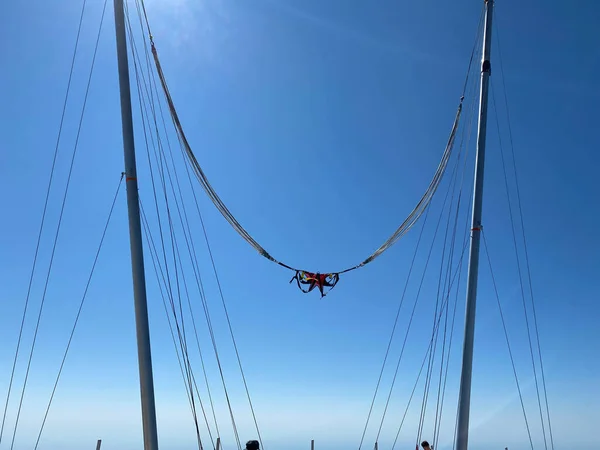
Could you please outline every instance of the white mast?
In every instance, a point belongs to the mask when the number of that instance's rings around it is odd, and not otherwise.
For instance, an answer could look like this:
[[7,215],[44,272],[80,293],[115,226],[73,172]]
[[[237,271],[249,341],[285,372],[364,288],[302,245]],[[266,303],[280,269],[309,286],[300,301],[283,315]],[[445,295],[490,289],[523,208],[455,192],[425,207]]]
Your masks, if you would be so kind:
[[470,404],[475,320],[480,241],[482,222],[482,204],[487,117],[488,103],[488,90],[491,67],[490,62],[493,4],[493,0],[485,0],[485,18],[481,75],[479,116],[477,146],[475,169],[474,191],[469,262],[467,285],[464,339],[458,413],[458,419],[455,450],[467,450],[468,443]]
[[146,291],[140,214],[133,127],[125,21],[124,5],[123,0],[114,0],[114,8],[118,65],[125,166],[131,254],[138,354],[144,445],[144,450],[158,450],[158,443],[152,366]]

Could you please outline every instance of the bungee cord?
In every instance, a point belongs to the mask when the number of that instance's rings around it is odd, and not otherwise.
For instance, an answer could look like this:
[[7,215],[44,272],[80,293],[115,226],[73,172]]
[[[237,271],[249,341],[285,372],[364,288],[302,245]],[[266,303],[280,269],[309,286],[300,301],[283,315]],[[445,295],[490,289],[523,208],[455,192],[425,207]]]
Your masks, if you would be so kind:
[[419,219],[429,205],[445,173],[453,148],[462,110],[465,90],[473,57],[471,56],[463,90],[449,137],[440,161],[431,181],[425,192],[417,204],[402,223],[386,241],[370,255],[358,264],[336,272],[311,272],[295,268],[273,257],[263,246],[258,243],[233,215],[215,191],[199,163],[187,139],[167,84],[150,27],[143,0],[141,3],[142,8],[150,41],[151,50],[158,75],[178,137],[181,143],[188,162],[201,186],[217,209],[237,233],[263,257],[296,273],[289,282],[296,281],[300,289],[307,293],[318,287],[322,297],[326,295],[324,288],[333,289],[338,283],[340,275],[363,267],[374,260],[391,247],[411,229]]
[[[519,179],[517,171],[508,99],[505,81],[500,43],[498,20],[496,18],[494,25],[502,84],[502,88],[505,106],[509,140],[517,201],[517,206],[520,222],[524,253],[525,265],[531,303],[535,337],[540,369],[541,380],[550,444],[550,448],[554,450],[554,440],[553,436],[542,355],[540,342],[532,280],[530,267],[528,250],[519,185]],[[525,303],[525,290],[520,265],[516,239],[515,222],[512,211],[512,207],[502,143],[496,102],[492,82],[491,89],[494,110],[496,114],[496,124],[498,132],[500,150],[510,217],[513,241],[519,274],[519,281],[528,333],[528,337],[539,409],[544,439],[545,449],[549,448],[544,427],[544,419],[542,411],[540,388],[538,382],[527,316],[527,309]]]

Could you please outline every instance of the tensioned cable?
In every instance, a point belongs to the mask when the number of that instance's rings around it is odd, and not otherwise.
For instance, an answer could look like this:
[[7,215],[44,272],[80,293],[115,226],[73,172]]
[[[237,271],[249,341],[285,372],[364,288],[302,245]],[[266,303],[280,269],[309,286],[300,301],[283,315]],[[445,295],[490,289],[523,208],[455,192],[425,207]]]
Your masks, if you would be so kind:
[[[183,319],[183,315],[177,264],[177,260],[173,244],[174,237],[172,223],[169,208],[167,203],[167,213],[169,220],[169,227],[173,249],[173,262],[175,266],[176,287],[178,296],[181,319],[181,325],[177,319],[176,307],[173,298],[173,293],[168,272],[168,266],[163,236],[161,231],[161,242],[163,246],[163,253],[168,280],[166,286],[175,322],[185,368],[184,372],[181,366],[184,382],[189,390],[188,395],[189,400],[196,431],[196,436],[200,450],[203,448],[200,433],[194,396],[194,388],[195,378],[192,370],[187,347],[187,341]],[[146,109],[146,105],[140,83],[140,76],[141,66],[138,71],[138,57],[134,40],[128,8],[125,9],[130,42],[132,50],[140,104],[140,108],[144,125],[144,135],[146,143],[147,154],[150,162],[148,140],[148,136],[146,132],[146,123],[149,115]],[[168,200],[164,177],[164,170],[159,160],[159,173],[161,176],[162,184],[166,203]],[[157,160],[156,150],[152,132],[150,136]],[[199,396],[200,405],[206,420],[205,409]],[[147,92],[147,85],[142,71],[141,77]],[[155,203],[158,215],[158,200],[155,191]],[[158,142],[159,148],[161,148],[160,137],[158,135]],[[210,427],[208,427],[209,435],[212,438]],[[154,107],[151,103],[152,112],[154,115]],[[154,185],[154,178],[152,177],[153,187]],[[160,225],[160,214],[159,216],[159,227]]]
[[52,403],[68,354],[79,320],[87,295],[96,266],[104,241],[122,183],[124,173],[122,173],[115,193],[112,202],[109,212],[101,237],[90,272],[80,303],[68,341],[66,347],[53,388],[44,416],[36,442],[33,450],[37,450],[41,437]]
[[[181,358],[184,357],[182,348],[182,356],[180,356],[178,348],[165,297],[161,282],[161,277],[164,284],[166,285],[165,275],[161,266],[158,253],[143,206],[140,198],[140,208],[146,241],[149,248],[154,269],[157,279],[166,316],[179,365],[183,381],[186,386],[186,393],[193,415],[194,413],[193,403],[188,388],[188,380],[184,371],[184,366]],[[201,407],[210,438],[214,448],[215,444],[205,411],[201,401],[200,402]],[[198,398],[201,398],[197,384],[192,370],[191,375]]]
[[[467,239],[468,235],[465,235],[463,242],[463,248],[459,262],[458,273],[459,280],[457,284],[457,289],[454,303],[452,323],[451,327],[450,341],[448,345],[448,359],[449,361],[452,338],[454,329],[454,322],[458,297],[458,292],[460,281],[460,276],[462,273],[462,263],[464,254],[467,244]],[[436,422],[434,425],[434,442],[437,442],[437,436],[439,436],[439,428],[436,433],[435,429],[441,418],[441,412],[439,408],[443,409],[443,401],[449,364],[446,364],[446,370],[443,387],[441,388],[442,394],[441,406],[438,404],[438,408],[436,408]],[[457,204],[453,236],[456,234],[458,217],[462,195],[462,187],[464,183],[464,178],[466,171],[467,155],[465,155],[464,164]],[[416,381],[401,423],[395,438],[393,446],[395,446],[411,402],[426,360],[424,359],[418,377]],[[470,133],[473,122],[475,107],[475,103],[473,103],[472,113],[467,127],[463,129],[463,139],[464,141],[465,129],[468,129],[466,146],[468,151],[470,139]],[[448,285],[447,295],[445,296],[443,309],[446,307],[454,281],[450,281]],[[442,312],[440,312],[440,317],[437,324],[435,325],[430,345],[431,346],[434,341],[438,331]],[[447,276],[450,276],[451,267],[450,263],[452,259],[452,253],[449,257],[449,263],[447,267]],[[442,364],[440,368],[440,372],[443,368],[443,355],[442,357]],[[466,221],[466,225],[467,227],[469,218],[467,214]],[[438,402],[439,404],[439,386],[438,388]],[[453,238],[452,249],[454,246],[454,240]],[[449,279],[448,278],[444,284],[448,283]],[[463,142],[459,148],[463,148]],[[446,291],[445,287],[442,291]],[[455,279],[457,274],[456,273],[454,277]],[[480,26],[481,24],[481,17],[480,19]],[[477,43],[477,37],[475,41]],[[431,353],[429,357],[431,358]]]
[[[450,223],[457,184],[457,173],[458,160],[457,165],[454,170],[451,179],[452,192],[445,231],[440,264],[440,271],[438,280],[435,311],[431,338],[434,343],[432,352],[430,352],[425,384],[421,408],[421,413],[417,433],[416,443],[419,444],[424,424],[431,385],[438,341],[439,329],[435,322],[437,313],[440,306],[440,293],[446,291],[446,286],[442,286],[442,281],[444,269],[444,262],[448,237],[448,232],[450,228]],[[444,340],[443,344],[441,366],[440,370],[442,370],[447,328],[447,319],[449,308],[445,307],[446,316],[444,331]],[[468,154],[468,147],[463,166],[463,170],[459,192],[459,200],[462,195],[462,183],[464,180],[464,171]],[[450,251],[448,257],[448,271],[450,271],[452,266],[452,251]],[[456,237],[456,229],[455,227],[451,240],[451,247],[453,250]],[[455,218],[458,217],[460,203],[457,201]],[[447,303],[449,298],[449,293],[447,297],[441,301]],[[437,413],[434,425],[434,431],[437,424]],[[443,209],[440,218],[440,223],[443,216]],[[462,145],[458,150],[462,152]],[[440,387],[441,385],[441,374],[440,376]],[[442,312],[440,309],[440,317]]]
[[[380,372],[365,424],[359,445],[359,450],[362,448],[365,436],[371,416],[385,367],[388,359],[389,353],[397,325],[401,309],[402,308],[409,280],[413,270],[416,258],[429,213],[429,207],[425,214],[425,215],[417,241],[407,276],[407,278],[403,292],[397,312],[392,330]],[[412,320],[416,305],[416,301],[413,307],[413,314],[411,314],[409,325]],[[376,440],[378,440],[379,431]]]
[[[455,319],[459,293],[460,279],[462,272],[462,268],[458,274],[457,288],[455,296],[447,355],[445,372],[443,376],[443,386],[438,386],[438,399],[436,407],[436,415],[434,423],[433,442],[437,443],[439,439],[443,410],[450,357],[454,332]],[[458,230],[458,220],[461,206],[463,189],[465,178],[467,171],[466,169],[467,165],[473,126],[477,103],[473,102],[468,124],[463,130],[461,141],[461,149],[466,136],[466,141],[464,144],[466,151],[457,203],[453,235],[456,235]],[[451,287],[449,282],[451,274],[451,265],[448,265],[446,277],[446,284],[448,285],[447,294],[450,297]],[[465,223],[464,230],[468,229],[470,214],[468,209],[465,219]],[[465,233],[463,239],[463,246],[466,245],[469,233]],[[442,356],[442,364],[440,368],[440,382],[442,378],[443,360]],[[454,242],[453,243],[450,257],[452,260],[454,253]],[[473,192],[471,191],[468,204],[471,203]],[[477,85],[475,82],[473,86],[473,91],[477,90]],[[480,33],[484,21],[480,20]],[[439,393],[441,388],[441,400]]]
[[[249,390],[239,354],[239,352],[236,341],[234,336],[230,318],[226,305],[222,288],[216,267],[216,266],[210,245],[206,229],[199,207],[195,192],[192,185],[192,189],[199,216],[211,262],[217,283],[221,300],[226,317],[230,334],[234,347],[238,364],[251,411],[255,427],[257,431],[259,443],[263,449],[265,449],[262,438],[253,404],[250,395]],[[191,183],[191,177],[189,177],[189,172],[187,172]]]
[[[447,202],[450,191],[447,191],[442,208],[439,219],[438,219],[432,243],[430,247],[424,270],[419,286],[417,294],[410,317],[400,354],[395,370],[394,375],[382,417],[377,434],[376,441],[378,441],[389,405],[395,382],[398,374],[399,368],[405,348],[412,323],[414,318],[414,314],[423,284],[426,272],[435,243],[435,241],[443,215],[443,211]],[[437,326],[434,321],[434,335],[439,325],[439,319]],[[361,439],[361,446],[366,430],[368,423],[363,431],[363,436]],[[408,279],[404,289],[403,297],[409,281]],[[413,263],[416,255],[416,249],[413,258]],[[424,220],[426,221],[428,212],[427,212]],[[453,173],[456,173],[456,165]],[[447,303],[447,299],[443,301]]]
[[[192,307],[188,288],[187,283],[183,269],[181,269],[181,272],[185,295],[186,295],[188,305],[192,319],[193,319],[193,311]],[[179,246],[175,240],[175,247],[180,268],[183,267],[183,263],[181,257]],[[193,327],[196,339],[196,341],[199,351],[200,351],[199,341],[194,319],[193,322]],[[199,395],[199,400],[206,420],[206,415],[202,401]],[[191,367],[190,363],[186,343],[186,357],[190,366],[190,370],[191,372]],[[189,253],[190,249],[189,244],[186,242]],[[183,311],[181,309],[180,314],[183,315]],[[196,275],[195,271],[194,273],[195,277]],[[193,378],[193,373],[191,375]],[[185,333],[185,329],[183,332]],[[214,447],[214,440],[213,445]]]
[[[409,280],[407,278],[407,283],[405,286],[404,291],[396,317],[382,366],[375,391],[367,418],[366,424],[364,428],[359,447],[360,449],[364,440],[365,435],[374,404],[388,356],[391,345],[397,324],[397,322],[404,298],[404,294]],[[393,382],[386,403],[383,415],[377,435],[376,441],[378,441],[381,431],[389,403],[394,384],[397,376],[399,366],[406,342],[407,337],[413,317],[416,304],[415,302],[410,320],[399,360],[396,369]],[[467,74],[463,88],[463,92],[466,92],[470,72],[471,72],[472,63],[476,50],[478,39],[478,35],[480,34],[483,14],[483,8],[480,18],[479,30],[475,39],[468,67]],[[462,182],[461,184],[461,190],[459,194],[458,208],[460,204],[460,196],[462,192]],[[467,128],[470,130],[472,122],[472,115]],[[418,247],[418,243],[413,256],[413,263],[415,258]],[[409,279],[412,271],[412,263],[411,265],[408,277]],[[423,229],[422,228],[418,241],[420,241]],[[464,172],[465,168],[463,168],[463,173],[462,178],[464,181]],[[464,141],[464,127],[463,130],[463,138],[460,139]],[[427,221],[427,213],[424,220]],[[465,165],[467,160],[465,155]],[[462,142],[460,147],[462,150]],[[448,266],[448,270],[450,270],[450,266]],[[446,199],[444,203],[445,206]]]
[[[229,394],[228,396],[226,385],[224,384],[225,393],[228,400],[228,404],[230,409],[230,415],[232,419],[232,424],[234,428],[234,433],[238,442],[238,447],[241,447],[241,443],[239,439],[239,436],[237,432],[237,428],[229,400]],[[205,311],[205,315],[207,315],[207,319],[209,324],[209,330],[212,326],[210,324],[210,319],[207,307],[208,306],[204,305]],[[215,347],[216,355],[218,359],[218,352],[216,349],[216,342],[213,341],[213,347]],[[223,377],[221,382],[225,383]],[[201,294],[202,298],[203,296],[202,292]],[[213,413],[214,411],[214,405],[213,407]],[[224,375],[221,373],[222,377]],[[192,259],[192,263],[194,262]],[[201,287],[201,291],[203,290]],[[185,234],[185,227],[184,232]],[[198,276],[198,274],[195,275]],[[214,341],[214,336],[213,339]]]
[[[457,402],[455,416],[456,416],[454,429],[453,440],[453,450],[456,441],[456,437],[458,430],[458,415],[459,405]],[[462,270],[460,270],[458,276],[459,280],[457,284],[457,289],[455,299],[455,310],[458,299],[460,278]],[[466,249],[470,235],[470,232],[465,234],[463,242],[463,253],[465,248]],[[470,214],[467,214],[465,228],[467,231],[470,227],[470,223],[471,219]],[[471,205],[473,201],[475,191],[471,190],[468,204]],[[438,431],[438,436],[435,437],[435,442],[438,442],[439,434],[439,428]],[[448,371],[448,365],[446,371],[446,376]],[[461,259],[462,262],[462,256]]]
[[[183,198],[169,140],[167,134],[166,136],[169,152],[175,173],[175,181],[181,198],[184,220],[182,218],[176,193],[173,187],[173,183],[167,163],[167,172],[170,182],[173,195],[177,206],[177,210],[184,233],[184,235],[194,270],[194,274],[198,279],[197,267],[198,263],[195,261],[195,252],[185,206],[183,202]],[[197,345],[201,361],[210,401],[217,434],[219,434],[212,396],[205,369],[204,359],[200,348],[195,320],[188,296],[188,306],[190,310],[193,327]],[[152,110],[157,134],[160,142],[160,135],[158,131],[158,127],[156,121],[156,110],[152,99]],[[158,105],[163,123],[163,127],[166,134],[166,127],[162,111],[162,107],[159,100]],[[153,74],[149,69],[149,58],[146,49],[146,59],[148,63],[148,70],[153,82]],[[185,232],[186,230],[186,225],[190,236],[188,242],[188,237]],[[147,96],[152,96],[152,88],[150,92]],[[162,144],[158,146],[162,149]],[[139,15],[139,7],[138,9],[138,17]],[[146,48],[145,40],[144,47]],[[183,222],[187,223],[185,226]],[[191,253],[194,253],[193,257]]]
[[[439,327],[436,327],[436,318],[438,310],[440,306],[440,297],[439,293],[441,285],[442,274],[444,265],[444,259],[448,234],[448,226],[451,215],[451,211],[449,211],[442,252],[440,267],[440,273],[438,281],[436,300],[433,322],[431,340],[434,342],[432,351],[430,352],[429,357],[425,380],[424,390],[422,399],[420,417],[417,432],[416,443],[418,446],[424,425],[427,406],[430,390],[438,340]],[[443,215],[441,213],[440,218],[440,222]],[[440,317],[442,313],[440,309]],[[446,307],[446,314],[448,310]]]
[[[161,293],[163,297],[163,303],[174,342],[177,357],[179,361],[180,367],[186,388],[189,388],[186,382],[186,377],[183,372],[183,368],[175,340],[166,303],[160,282],[159,269],[161,273],[163,281],[166,284],[165,276],[159,261],[154,261],[154,253],[157,252],[151,232],[140,200],[140,205],[143,215],[148,244],[150,248],[156,275],[158,280]],[[183,275],[184,287],[192,321],[196,343],[198,349],[204,375],[208,390],[210,391],[205,367],[204,360],[200,346],[195,320],[185,277]],[[190,371],[191,379],[194,385],[200,404],[211,441],[214,447],[215,443],[201,398],[194,374],[190,367]],[[193,412],[193,399],[187,391],[188,399]],[[181,257],[177,249],[180,266],[182,266]],[[219,436],[218,426],[215,417],[215,425],[217,432]],[[186,350],[182,348],[182,354]],[[211,397],[211,407],[213,407]]]
[[[467,144],[464,160],[463,169],[459,183],[456,177],[453,181],[452,193],[445,231],[436,298],[436,311],[442,296],[444,302],[448,302],[450,297],[450,287],[446,285],[449,284],[454,257],[454,250],[456,241],[460,208],[463,191],[464,177],[466,170],[466,165],[469,147]],[[436,357],[437,344],[439,339],[439,329],[432,329],[432,339],[435,339],[435,344],[431,353],[426,377],[425,390],[423,398],[420,423],[417,430],[417,436],[416,443],[418,444],[421,439],[425,421],[425,417],[428,403]],[[440,399],[443,394],[442,389],[442,384],[448,327],[448,318],[450,307],[445,308],[442,348],[440,363],[439,376],[433,435],[435,437],[440,417]],[[457,185],[459,186],[453,228],[449,235],[451,235],[447,260],[446,273],[444,277],[444,262],[451,224],[453,206]]]
[[[220,434],[210,386],[207,375],[203,356],[200,347],[195,320],[191,304],[189,304],[190,312],[200,358],[203,372],[216,431],[219,437]],[[183,205],[183,198],[176,170],[170,141],[167,130],[162,107],[161,102],[157,101],[160,115],[170,156],[175,172],[175,177],[180,195]],[[158,97],[158,91],[154,74],[150,69],[150,59],[145,39],[141,42],[143,42],[145,52],[147,69],[152,82],[151,86]],[[198,265],[195,248],[186,210],[184,205],[183,210],[188,233],[190,237],[190,243],[196,265]],[[143,24],[139,1],[136,0],[136,5],[140,27],[143,34]],[[195,276],[200,277],[199,272]],[[188,171],[187,166],[185,166],[187,173]],[[145,17],[145,9],[144,14]]]
[[[471,107],[471,113],[468,117],[468,122],[463,128],[461,138],[460,149],[466,148],[459,189],[452,233],[452,240],[444,284],[443,290],[449,298],[451,294],[450,278],[453,259],[458,228],[458,221],[461,208],[465,178],[467,173],[467,164],[469,160],[470,147],[472,134],[472,127],[475,122],[477,102],[473,101]],[[447,321],[449,309],[446,310],[446,318],[445,318],[443,343],[438,386],[438,390],[433,433],[433,442],[438,443],[441,424],[445,394],[454,329],[456,310],[458,298],[458,289],[462,272],[462,267],[459,273],[459,280],[457,284],[457,291],[455,297],[447,354],[445,372],[444,371],[444,353],[446,349]],[[476,47],[479,41],[483,31],[483,20],[485,8],[482,7],[477,34],[476,35],[474,47]],[[476,92],[478,87],[478,83],[472,83],[472,98],[476,99]],[[467,210],[464,229],[468,229],[469,215],[469,211]],[[466,245],[467,239],[469,234],[465,232],[462,245]],[[475,53],[479,56],[482,49]],[[471,192],[469,200],[472,198],[473,193]],[[448,221],[447,227],[451,226]]]
[[[222,369],[220,366],[220,360],[218,356],[218,351],[216,348],[216,342],[214,339],[214,335],[207,307],[203,299],[203,304],[209,327],[209,331],[211,332],[211,338],[213,341],[213,346],[221,374],[221,378],[222,380],[225,393],[230,411],[230,415],[232,420],[232,424],[234,428],[234,433],[239,446],[241,449],[241,443],[239,439],[239,435],[237,431],[237,427],[231,406],[230,402],[229,397],[223,376]],[[163,189],[164,187],[164,172],[160,172],[163,183]],[[204,296],[201,291],[201,297],[204,298]],[[203,291],[203,288],[200,289]],[[161,235],[162,237],[162,230]]]
[[[394,442],[392,446],[392,450],[394,449],[398,438],[402,428],[403,424],[419,380],[428,357],[433,345],[433,340],[430,340],[427,350],[425,354],[416,380],[407,406],[405,410],[403,418],[399,426]],[[462,262],[464,258],[465,252],[467,248],[467,242],[465,242],[462,249],[461,256],[459,260],[458,266],[452,278],[451,286],[458,277],[462,270]],[[436,327],[438,327],[441,320],[441,315],[443,311],[447,304],[448,299],[445,299],[442,306],[442,311],[439,316]]]
[[97,35],[89,74],[86,87],[85,94],[80,117],[72,156],[69,169],[57,227],[55,235],[48,269],[35,329],[33,339],[31,350],[29,355],[25,378],[22,390],[11,442],[11,450],[13,450],[25,393],[27,383],[41,319],[51,272],[64,212],[76,155],[86,106],[94,68],[106,8],[107,0],[105,0],[103,6],[101,18]]
[[516,234],[509,188],[502,142],[500,135],[500,129],[493,86],[493,83],[490,89],[491,90],[493,107],[495,111],[496,123],[497,127],[500,151],[507,197],[510,221],[516,260],[522,301],[524,312],[531,360],[532,364],[538,404],[542,428],[545,449],[548,449],[544,420],[540,395],[540,391],[531,338],[531,333],[525,298],[524,286],[522,277],[521,266],[516,239]]
[[[170,285],[170,277],[167,271],[168,282],[166,286],[176,326],[184,364],[186,370],[182,373],[186,387],[192,413],[199,450],[203,448],[198,421],[194,391],[195,379],[189,357],[181,297],[181,289],[179,281],[179,272],[177,264],[176,246],[173,225],[168,204],[168,196],[164,173],[163,158],[158,156],[152,133],[149,133],[158,163],[164,196],[167,207],[167,213],[173,253],[173,260],[175,275],[175,280],[181,323],[177,319],[176,307],[174,302],[172,289]],[[142,118],[144,122],[144,132],[147,143],[146,122],[150,122],[140,83],[141,62],[139,71],[137,61],[139,60],[134,42],[128,8],[126,13],[129,35],[134,56],[134,63],[141,109]],[[207,420],[205,410],[200,396],[197,396],[205,419]],[[152,98],[150,98],[152,114],[156,125],[155,111]],[[159,134],[157,132],[158,145],[162,155],[162,147]],[[162,252],[165,259],[165,270],[169,271],[165,251]],[[141,72],[142,82],[146,88],[146,93],[148,94],[147,84]],[[214,446],[214,441],[207,421],[208,433]],[[158,200],[155,194],[155,204],[158,213]],[[163,235],[161,233],[161,241],[164,247]],[[149,160],[149,147],[147,146]]]
[[[398,318],[402,307],[418,251],[419,246],[429,213],[429,207],[427,209],[422,227],[417,242],[403,291],[390,337],[376,387],[371,404],[359,446],[359,450],[361,449],[369,422],[376,397],[379,389],[380,383],[387,360],[397,325]],[[393,390],[409,333],[414,317],[415,312],[419,297],[420,290],[424,280],[424,275],[422,276],[420,286],[411,313],[404,340],[393,378],[377,433],[376,442],[378,441],[386,415],[390,400]],[[440,222],[443,214],[441,213],[437,223],[433,239],[425,265],[424,272],[425,274],[429,262],[439,227]],[[443,202],[442,212],[445,207],[448,196],[448,191]]]
[[516,163],[511,123],[508,102],[502,58],[501,54],[498,19],[496,18],[494,22],[498,53],[504,97],[504,101],[506,110],[508,131],[513,164],[513,170],[515,174],[515,182],[518,208],[519,212],[526,266],[531,298],[534,326],[537,344],[538,355],[540,362],[540,369],[542,380],[542,385],[545,399],[545,403],[551,447],[554,450],[554,444],[550,416],[547,392],[539,334],[531,274],[527,243],[523,215]]
[[508,350],[511,362],[513,373],[514,374],[519,396],[520,401],[524,417],[531,448],[533,450],[533,443],[525,408],[521,390],[512,353],[507,331],[506,325],[503,314],[498,291],[493,270],[485,236],[485,234],[482,229],[482,236],[489,267],[493,286],[499,310],[503,328]]
[[[411,313],[409,321],[400,353],[390,388],[387,398],[386,403],[379,426],[376,440],[378,441],[388,409],[389,404],[398,373],[400,364],[404,353],[408,337],[413,321],[415,312],[423,285],[435,243],[446,206],[450,192],[448,189],[444,198],[441,211],[438,219],[423,271],[416,296]],[[452,179],[454,177],[459,160],[458,158],[453,170]],[[408,287],[409,278],[407,278],[403,293],[404,296]],[[435,314],[434,315],[434,330],[435,328]]]
[[75,62],[83,20],[84,13],[87,0],[84,0],[82,6],[74,48],[63,106],[51,169],[43,210],[34,256],[22,318],[10,377],[6,401],[4,408],[2,422],[0,428],[0,443],[1,445],[7,412],[13,384],[15,371],[27,312],[31,291],[41,240],[48,204],[54,173],[63,126],[70,89]]
[[179,348],[175,336],[164,292],[162,287],[161,276],[165,285],[164,272],[160,266],[159,256],[149,226],[142,203],[140,198],[140,210],[143,229],[144,234],[151,258],[154,270],[156,276],[163,305],[175,350],[176,355],[180,369],[181,375],[186,388],[186,394],[193,412],[190,394],[189,395],[187,381],[184,371],[182,357],[179,352]]
[[[223,290],[219,278],[211,248],[201,214],[199,208],[196,195],[189,175],[189,171],[186,164],[186,169],[192,190],[201,222],[209,254],[215,275],[222,303],[226,316],[230,333],[236,354],[236,356],[249,403],[255,426],[258,434],[259,442],[264,446],[256,417],[256,415],[249,391],[238,350],[236,341],[233,332],[229,315],[224,298]],[[175,178],[179,189],[178,175],[175,172]],[[184,214],[186,217],[186,222],[189,229],[189,223],[187,220],[187,215],[184,207]],[[142,0],[141,5],[144,10],[144,15],[146,15],[144,5]],[[191,230],[190,232],[190,239],[193,249],[193,240],[191,237]],[[183,151],[183,143],[180,137],[180,142]],[[152,72],[152,80],[154,78]]]
[[[182,203],[185,220],[190,240],[189,244],[194,255],[191,265],[194,265],[194,261],[198,267],[193,239],[186,210],[183,202],[183,198],[175,164],[162,108],[161,102],[157,101],[161,119],[171,160],[175,173],[175,178]],[[219,429],[213,402],[211,390],[207,375],[203,356],[200,347],[194,315],[191,306],[188,302],[198,350],[205,380],[213,417],[217,434],[219,435]],[[154,74],[150,68],[150,63],[151,59],[149,55],[145,39],[144,38],[143,43],[146,58],[146,64],[149,75],[149,81],[152,80],[150,92],[151,98],[153,92],[156,92],[157,100],[159,96]],[[142,34],[144,33],[139,1],[136,0],[136,5],[140,27]],[[155,120],[155,125],[158,136],[158,124],[157,126],[153,99],[152,101],[152,107]],[[197,269],[194,267],[195,276],[199,278],[201,274],[197,273]],[[185,227],[184,229],[184,237],[185,235]]]
[[[450,357],[454,332],[454,328],[459,291],[457,285],[450,329],[450,336],[448,344],[445,372],[444,371],[444,354],[446,350],[447,327],[449,308],[446,309],[442,347],[442,353],[439,371],[439,378],[437,390],[437,396],[433,434],[433,442],[439,444],[439,436],[441,429],[441,425]],[[451,294],[451,286],[446,290],[450,276],[451,262],[453,258],[459,214],[466,169],[467,158],[465,156],[465,162],[461,179],[460,188],[457,204],[456,214],[454,220],[454,229],[447,269],[443,291],[448,298]],[[464,132],[468,127],[467,138],[467,152],[470,147],[471,131],[475,114],[475,104],[474,102],[471,119],[468,126],[463,129],[463,135],[462,139],[464,139]],[[483,20],[485,7],[482,7],[474,46],[477,46],[483,31]],[[420,425],[416,441],[417,446],[420,441],[425,418],[426,399],[424,399]],[[466,245],[468,234],[465,233],[463,245]],[[426,383],[425,391],[427,396],[430,388]],[[438,287],[441,285],[441,278]],[[468,214],[466,218],[468,224]],[[474,88],[478,87],[474,84]]]

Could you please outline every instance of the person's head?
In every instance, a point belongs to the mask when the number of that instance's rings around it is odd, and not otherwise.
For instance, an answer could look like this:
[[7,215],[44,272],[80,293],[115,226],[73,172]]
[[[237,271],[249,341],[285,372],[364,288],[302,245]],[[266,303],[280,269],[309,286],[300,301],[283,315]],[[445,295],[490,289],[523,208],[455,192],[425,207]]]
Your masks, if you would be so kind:
[[246,450],[259,450],[259,448],[260,446],[258,441],[254,440],[251,440],[246,443]]
[[421,447],[422,446],[424,450],[430,450],[430,446],[428,442],[426,441],[424,441],[421,443]]

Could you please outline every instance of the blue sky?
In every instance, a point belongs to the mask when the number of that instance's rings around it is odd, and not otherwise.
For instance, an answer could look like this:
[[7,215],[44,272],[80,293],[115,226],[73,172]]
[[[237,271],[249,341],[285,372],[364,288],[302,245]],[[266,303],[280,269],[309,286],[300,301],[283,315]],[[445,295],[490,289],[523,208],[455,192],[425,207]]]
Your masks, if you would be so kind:
[[[245,228],[279,260],[310,270],[336,270],[358,263],[385,240],[410,211],[426,187],[438,163],[454,117],[480,12],[479,2],[425,3],[266,0],[238,1],[147,0],[148,13],[169,86],[189,141],[214,188]],[[518,2],[497,2],[496,13],[521,191],[555,444],[592,446],[594,418],[600,414],[597,375],[600,245],[595,225],[600,214],[595,178],[600,140],[596,132],[600,91],[594,78],[600,67],[600,54],[594,39],[600,16],[597,3],[547,1],[543,6]],[[358,445],[421,224],[371,265],[345,276],[327,298],[303,294],[287,283],[292,274],[259,257],[230,227],[196,185],[206,226],[266,448],[307,448],[312,438],[325,450]],[[80,2],[33,2],[8,4],[0,20],[2,108],[0,112],[0,189],[5,219],[0,224],[0,343],[0,404],[4,404],[81,7]],[[42,440],[44,448],[92,447],[98,437],[104,439],[103,448],[140,448],[141,428],[126,207],[122,190]],[[32,447],[123,165],[112,4],[108,4],[75,166],[16,441],[15,449]],[[481,256],[471,420],[471,448],[529,448],[485,255]],[[483,221],[536,448],[543,446],[512,241],[495,118],[491,108]],[[7,424],[0,450],[8,448],[48,262],[102,6],[99,0],[88,1],[57,168]],[[160,441],[165,450],[194,446],[193,424],[149,258],[147,272]],[[437,245],[417,309],[390,409],[380,438],[381,448],[390,446],[427,346],[435,300],[441,246]],[[199,223],[196,217],[193,227],[219,348],[242,440],[256,437]],[[439,449],[450,448],[458,384],[465,284],[461,287]],[[225,446],[235,447],[205,324],[201,337]],[[395,365],[427,252],[421,249],[390,357]],[[496,35],[494,39],[492,81],[498,103],[502,142],[507,156],[509,149]],[[141,197],[147,206],[153,203],[140,126],[136,128]],[[414,445],[422,393],[421,383],[399,442]],[[372,445],[393,368],[387,369],[364,448]],[[422,245],[429,245],[448,179],[435,197]],[[435,406],[430,404],[423,438],[431,439]],[[198,297],[193,297],[198,323],[203,324]],[[202,376],[195,351],[192,357],[197,378]]]

